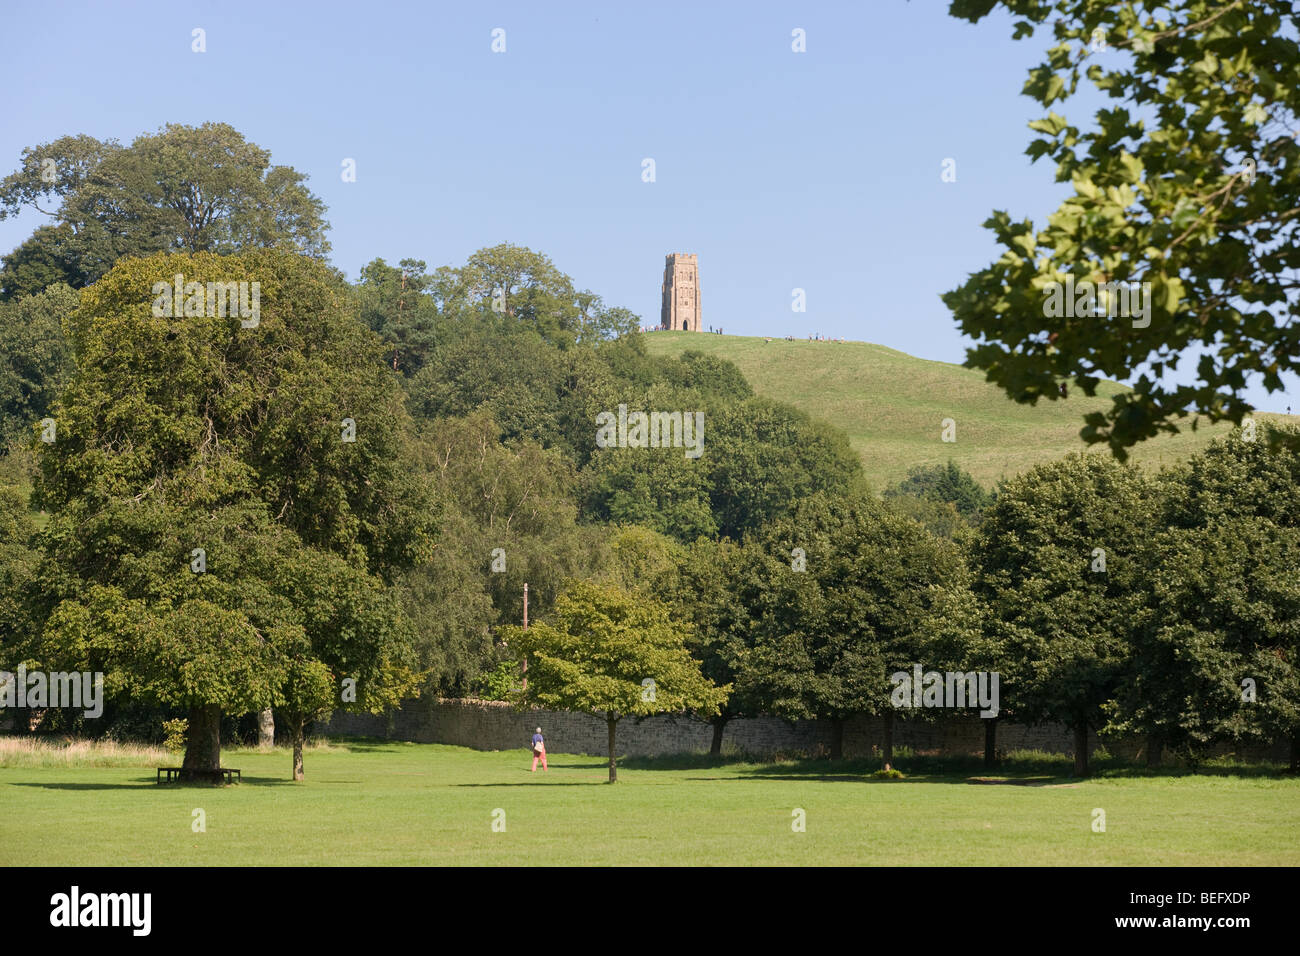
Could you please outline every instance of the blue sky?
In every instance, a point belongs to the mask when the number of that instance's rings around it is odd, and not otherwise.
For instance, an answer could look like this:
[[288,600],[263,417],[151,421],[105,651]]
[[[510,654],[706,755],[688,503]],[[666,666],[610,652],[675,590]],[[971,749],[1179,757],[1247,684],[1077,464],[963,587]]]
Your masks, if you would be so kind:
[[[942,0],[863,0],[853,3],[358,3],[321,0],[311,3],[28,3],[6,12],[7,45],[0,80],[10,93],[0,134],[0,170],[15,169],[22,148],[74,132],[128,141],[165,123],[225,122],[303,173],[328,206],[334,263],[352,277],[374,257],[424,259],[431,267],[460,263],[480,247],[508,241],[543,251],[579,284],[657,324],[664,254],[676,251],[698,253],[704,323],[737,334],[819,334],[878,343],[926,358],[961,363],[967,343],[938,297],[997,254],[981,223],[994,208],[1041,223],[1067,193],[1048,162],[1031,165],[1023,152],[1040,108],[1019,92],[1047,37],[1011,42],[1009,20],[999,14],[975,26],[949,18]],[[12,249],[44,219],[33,213],[0,223],[0,249]],[[1256,386],[1247,396],[1262,410],[1283,411],[1292,399]],[[1090,114],[1085,101],[1063,110],[1078,125]],[[943,159],[956,159],[957,182],[941,182]],[[794,28],[806,31],[806,54],[790,51]],[[192,53],[191,31],[206,30],[206,53]],[[795,287],[806,291],[807,312],[790,311]],[[343,159],[356,160],[356,183],[340,179]],[[656,182],[641,181],[644,158],[655,160]],[[505,30],[505,53],[491,52],[495,28]]]

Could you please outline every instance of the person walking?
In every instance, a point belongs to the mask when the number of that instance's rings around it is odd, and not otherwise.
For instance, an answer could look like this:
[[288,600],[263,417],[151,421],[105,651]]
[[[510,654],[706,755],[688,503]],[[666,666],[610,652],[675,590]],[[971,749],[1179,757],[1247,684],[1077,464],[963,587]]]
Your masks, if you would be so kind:
[[532,737],[532,745],[533,759],[531,772],[535,772],[539,758],[540,759],[545,773],[548,771],[544,739],[539,726]]

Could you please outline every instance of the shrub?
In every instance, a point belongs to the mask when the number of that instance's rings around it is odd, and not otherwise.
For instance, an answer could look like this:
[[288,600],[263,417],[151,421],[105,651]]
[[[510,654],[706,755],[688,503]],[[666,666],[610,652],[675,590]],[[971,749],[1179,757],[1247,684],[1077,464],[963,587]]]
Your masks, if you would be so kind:
[[506,701],[511,700],[511,691],[520,685],[520,670],[518,662],[511,660],[506,660],[498,663],[496,667],[480,676],[476,696],[481,700]]

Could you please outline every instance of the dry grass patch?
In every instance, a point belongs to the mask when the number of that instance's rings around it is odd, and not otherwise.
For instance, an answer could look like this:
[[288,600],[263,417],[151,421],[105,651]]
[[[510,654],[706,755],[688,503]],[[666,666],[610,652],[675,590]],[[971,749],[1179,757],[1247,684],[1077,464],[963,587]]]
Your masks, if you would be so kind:
[[0,737],[0,768],[84,767],[139,767],[158,766],[175,758],[161,746],[113,741],[93,741],[70,738]]

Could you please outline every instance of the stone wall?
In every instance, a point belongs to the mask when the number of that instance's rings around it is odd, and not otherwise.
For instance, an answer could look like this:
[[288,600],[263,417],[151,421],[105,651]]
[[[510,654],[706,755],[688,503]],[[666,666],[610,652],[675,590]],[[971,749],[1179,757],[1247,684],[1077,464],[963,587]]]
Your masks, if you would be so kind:
[[[328,723],[316,725],[316,735],[350,735],[455,745],[481,750],[526,749],[535,727],[541,726],[550,752],[603,756],[608,751],[606,722],[588,715],[537,709],[520,712],[501,702],[424,698],[405,702],[403,708],[385,717],[338,713]],[[792,724],[776,718],[747,718],[727,723],[722,750],[764,756],[776,754],[813,754],[830,749],[832,728],[827,721],[798,721]],[[708,753],[713,729],[702,722],[682,717],[656,717],[639,721],[627,717],[618,724],[617,747],[619,755],[645,756],[678,753]],[[963,716],[931,721],[895,719],[894,746],[944,755],[983,754],[984,728],[979,718]],[[1023,726],[1000,721],[996,746],[1002,751],[1031,750],[1065,754],[1073,752],[1072,735],[1061,725]],[[869,756],[882,739],[882,720],[860,716],[845,722],[843,744],[845,758]],[[1091,751],[1102,745],[1113,755],[1135,758],[1144,755],[1142,740],[1090,736]],[[1268,747],[1237,748],[1241,757],[1282,761],[1288,756],[1285,740]]]

